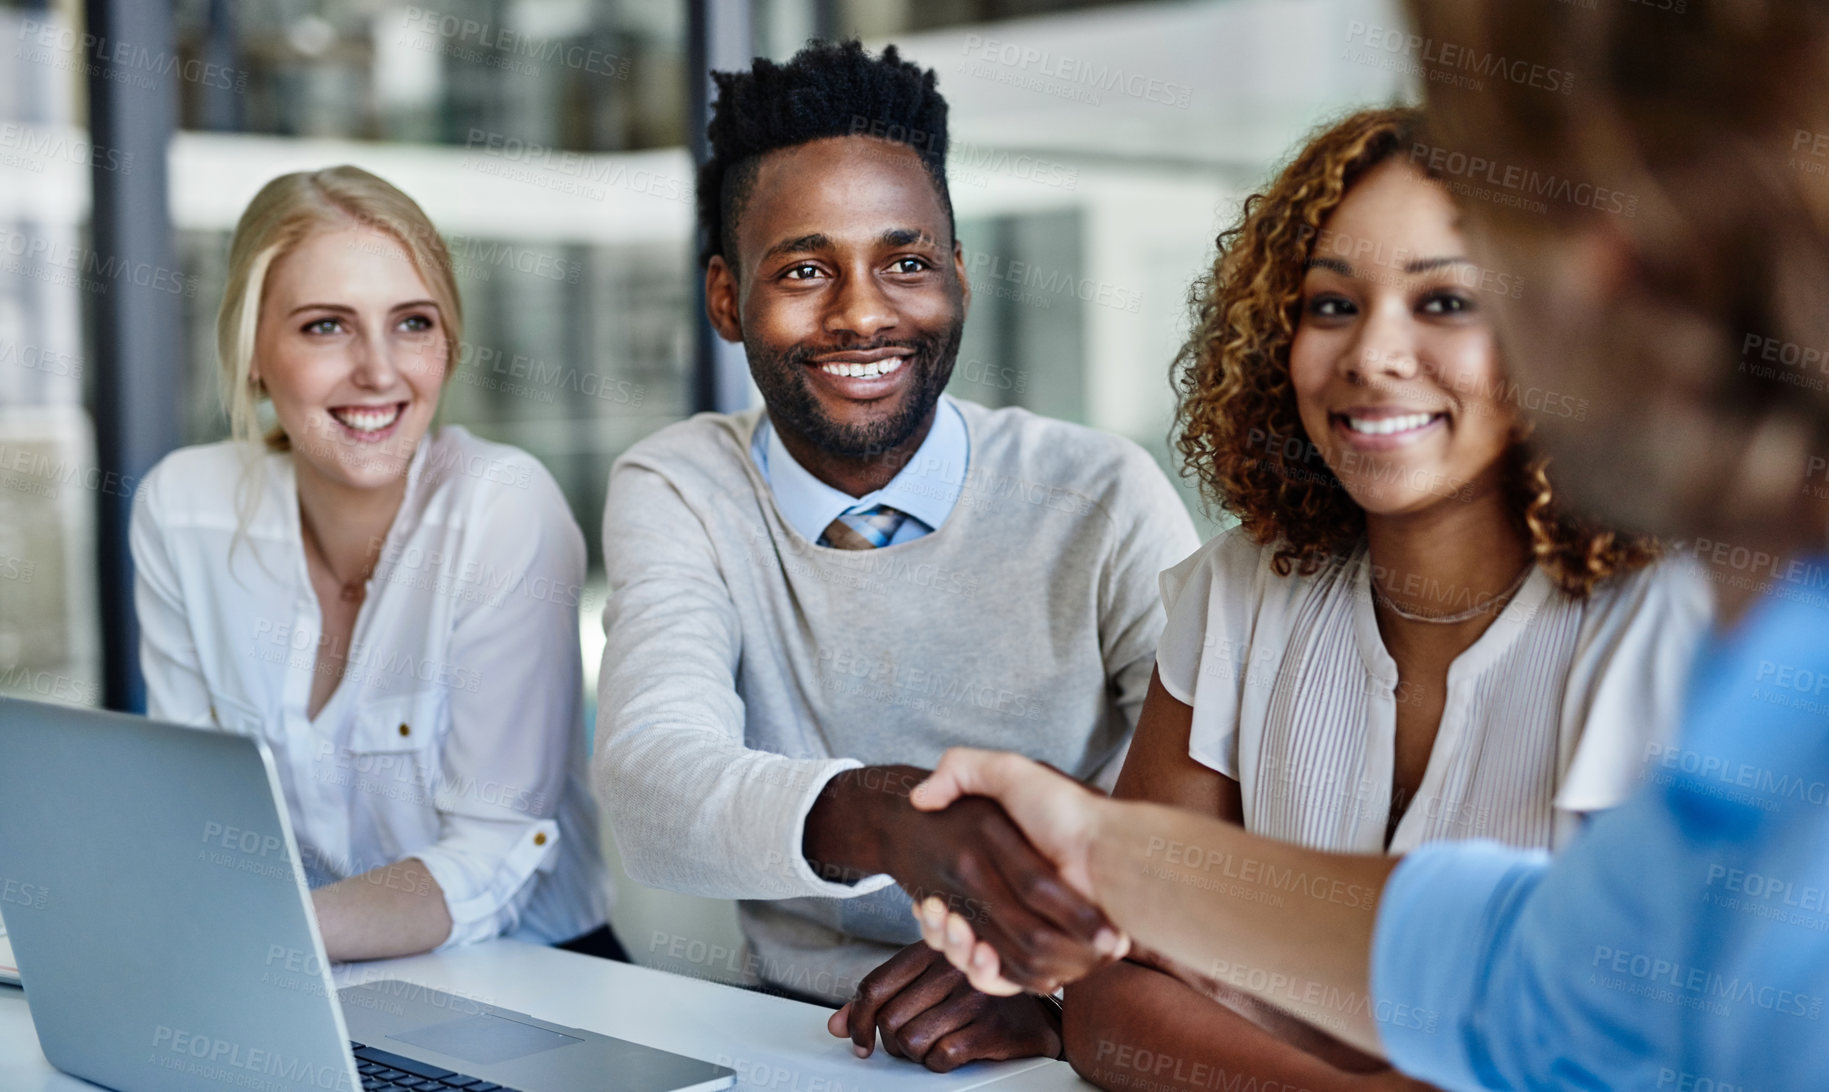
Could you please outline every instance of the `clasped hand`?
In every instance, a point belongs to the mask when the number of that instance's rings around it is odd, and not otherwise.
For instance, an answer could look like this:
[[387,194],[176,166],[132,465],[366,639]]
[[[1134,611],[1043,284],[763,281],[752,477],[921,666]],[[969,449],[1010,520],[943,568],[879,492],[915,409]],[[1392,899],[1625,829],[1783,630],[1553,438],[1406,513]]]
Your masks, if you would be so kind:
[[833,778],[807,817],[805,847],[810,865],[831,880],[853,880],[887,872],[928,916],[923,935],[946,930],[995,951],[995,988],[987,994],[971,987],[991,979],[955,969],[919,943],[896,955],[864,979],[855,997],[828,1021],[832,1035],[852,1038],[861,1057],[870,1053],[879,1030],[888,1052],[943,1071],[974,1060],[1060,1054],[1059,1021],[1039,999],[1008,996],[1027,988],[1044,994],[1122,958],[1129,942],[992,799],[977,795],[919,806],[912,794],[931,774],[917,767],[883,766],[850,770]]
[[[1102,798],[1062,775],[1015,754],[956,748],[949,750],[932,775],[911,793],[911,803],[918,809],[944,816],[968,807],[990,805],[1016,827],[1026,853],[1020,864],[1029,887],[1016,888],[1025,894],[1051,889],[1031,874],[1037,867],[1048,870],[1049,879],[1070,889],[1076,906],[1095,907],[1091,856]],[[982,993],[1008,996],[1026,988],[1046,993],[1124,955],[1130,940],[1107,921],[1102,911],[1093,909],[1102,925],[1097,944],[1077,961],[1061,960],[1047,965],[1048,974],[1037,974],[1037,964],[1015,943],[1002,923],[1009,911],[995,904],[976,921],[934,898],[917,899],[915,910],[926,945],[941,953]]]
[[1030,840],[996,801],[976,796],[923,808],[914,804],[912,794],[931,774],[916,766],[880,766],[848,770],[833,778],[808,815],[804,849],[810,865],[829,879],[854,881],[875,874],[889,873],[918,906],[933,908],[997,950],[1001,974],[1020,987],[1048,993],[1121,957],[1126,943],[1101,913]]

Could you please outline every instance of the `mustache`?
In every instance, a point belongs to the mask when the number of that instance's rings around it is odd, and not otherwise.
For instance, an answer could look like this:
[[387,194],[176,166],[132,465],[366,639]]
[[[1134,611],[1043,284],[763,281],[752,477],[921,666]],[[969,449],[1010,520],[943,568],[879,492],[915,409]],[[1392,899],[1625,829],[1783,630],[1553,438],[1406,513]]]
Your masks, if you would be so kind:
[[846,352],[869,352],[884,349],[905,349],[919,357],[931,357],[937,350],[943,339],[936,337],[905,339],[879,339],[820,346],[816,346],[803,343],[795,345],[779,358],[785,363],[795,365],[810,365],[814,356]]

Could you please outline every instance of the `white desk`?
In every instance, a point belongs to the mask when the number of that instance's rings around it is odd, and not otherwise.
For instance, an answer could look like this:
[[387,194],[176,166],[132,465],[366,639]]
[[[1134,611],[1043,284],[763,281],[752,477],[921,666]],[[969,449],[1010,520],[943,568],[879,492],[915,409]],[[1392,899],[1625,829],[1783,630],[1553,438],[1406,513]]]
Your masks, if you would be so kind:
[[[1006,1063],[975,1063],[951,1074],[936,1075],[878,1049],[867,1061],[853,1056],[849,1041],[831,1038],[824,1026],[829,1009],[639,967],[503,940],[445,953],[337,968],[338,987],[381,978],[403,979],[551,1020],[729,1066],[739,1072],[739,1092],[954,1092],[1021,1076],[1021,1092],[1090,1091],[1064,1062],[1037,1059]],[[22,990],[0,986],[0,1088],[8,1092],[78,1092],[95,1087],[57,1073],[42,1057]]]

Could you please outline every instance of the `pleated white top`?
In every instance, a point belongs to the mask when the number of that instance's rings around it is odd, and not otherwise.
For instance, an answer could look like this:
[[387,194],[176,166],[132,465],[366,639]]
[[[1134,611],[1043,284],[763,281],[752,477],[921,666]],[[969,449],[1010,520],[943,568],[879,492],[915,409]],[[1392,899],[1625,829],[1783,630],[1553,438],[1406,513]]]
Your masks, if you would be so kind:
[[[1487,837],[1521,847],[1558,848],[1574,835],[1580,815],[1617,805],[1636,787],[1648,746],[1673,738],[1691,663],[1711,619],[1712,596],[1702,576],[1687,559],[1667,559],[1650,568],[1605,582],[1583,601],[1561,592],[1541,569],[1535,570],[1490,627],[1450,665],[1442,722],[1422,781],[1388,848],[1395,855],[1430,841]],[[1260,834],[1330,851],[1382,853],[1392,794],[1396,710],[1404,691],[1376,624],[1365,548],[1310,575],[1279,576],[1269,567],[1274,549],[1260,548],[1235,528],[1218,536],[1159,578],[1168,620],[1158,651],[1159,674],[1168,693],[1193,708],[1190,756],[1240,784],[1246,828]]]

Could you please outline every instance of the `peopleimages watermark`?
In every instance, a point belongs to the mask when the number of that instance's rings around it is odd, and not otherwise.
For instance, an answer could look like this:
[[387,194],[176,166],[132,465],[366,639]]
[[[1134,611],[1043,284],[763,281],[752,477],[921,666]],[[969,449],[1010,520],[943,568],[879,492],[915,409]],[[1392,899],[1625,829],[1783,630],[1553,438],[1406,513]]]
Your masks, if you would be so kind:
[[[1787,800],[1818,807],[1829,807],[1829,781],[1793,773],[1785,773],[1718,755],[1654,742],[1646,744],[1644,759],[1644,773],[1658,778],[1657,768],[1687,775],[1689,788],[1699,790],[1714,790],[1709,795],[1775,811]],[[1661,785],[1674,779],[1667,774],[1659,779]]]
[[1348,449],[1338,453],[1339,467],[1330,465],[1318,446],[1304,434],[1282,434],[1253,427],[1247,431],[1247,447],[1263,452],[1258,463],[1290,480],[1334,489],[1345,488],[1341,479],[1349,477],[1362,486],[1393,484],[1442,498],[1468,502],[1474,498],[1473,485],[1464,479],[1455,479],[1434,471],[1404,466],[1364,453]]
[[171,77],[205,87],[242,93],[249,79],[246,71],[91,33],[79,33],[69,27],[26,18],[20,21],[14,58],[148,90],[160,89],[162,78]]
[[[1348,53],[1341,59],[1402,71],[1433,82],[1449,83],[1475,90],[1484,90],[1483,79],[1496,79],[1526,87],[1567,95],[1573,92],[1576,75],[1569,70],[1425,37],[1401,27],[1390,27],[1352,19],[1347,28]],[[1354,46],[1361,46],[1370,53],[1355,53]]]
[[267,949],[259,984],[273,988],[290,990],[312,996],[326,996],[323,979],[326,964],[315,951],[270,942]]
[[51,498],[58,496],[60,486],[77,487],[113,496],[129,497],[137,491],[141,480],[137,476],[104,470],[97,466],[59,458],[39,445],[32,444],[0,445],[0,476],[0,488]]
[[1815,932],[1829,932],[1829,888],[1717,864],[1709,864],[1702,900],[1715,906],[1777,923],[1797,926]]
[[[1375,1000],[1369,995],[1263,968],[1217,959],[1207,970],[1207,978],[1273,1001],[1288,1009],[1302,1005],[1332,1013],[1367,1015],[1378,1024],[1434,1034],[1439,1023],[1436,1011],[1386,999]],[[1329,1021],[1338,1025],[1341,1021],[1334,1019]]]
[[507,353],[499,348],[462,341],[459,345],[455,381],[541,402],[554,403],[561,392],[637,409],[645,403],[646,386],[632,381],[561,365],[522,353]]
[[968,275],[981,292],[988,290],[994,294],[1001,286],[993,281],[1049,294],[1044,296],[1022,293],[1033,298],[1017,301],[1035,303],[1045,308],[1051,305],[1052,297],[1064,296],[1134,314],[1141,311],[1142,297],[1138,291],[1108,282],[1078,275],[1073,271],[1010,258],[982,250],[966,252],[965,261]]
[[106,292],[109,282],[125,280],[137,286],[194,299],[201,277],[143,262],[130,262],[117,255],[105,257],[93,250],[18,231],[0,232],[0,268],[19,276],[74,286],[93,292]]
[[649,956],[664,955],[666,959],[688,964],[698,972],[693,977],[710,978],[717,977],[759,981],[824,995],[856,991],[858,980],[834,974],[828,967],[792,961],[783,961],[764,956],[741,944],[734,947],[695,937],[655,929],[648,948]]
[[[480,692],[483,675],[476,669],[427,657],[417,657],[363,638],[350,641],[345,651],[342,639],[325,634],[315,635],[311,628],[261,618],[256,622],[250,653],[259,662],[285,665],[293,672],[339,672],[344,683],[355,686],[373,682],[381,690],[395,689],[418,681],[447,691]],[[378,571],[374,579],[389,586],[401,582],[391,572]],[[320,655],[327,650],[336,658],[327,660]]]
[[101,699],[101,690],[98,684],[47,670],[35,670],[24,664],[8,669],[0,669],[0,693],[31,694],[43,699],[78,705],[97,705]]
[[0,580],[22,583],[31,583],[35,577],[37,570],[36,562],[27,558],[11,555],[0,555]]
[[1003,174],[1016,179],[1070,191],[1077,187],[1079,169],[1028,153],[943,139],[941,135],[881,118],[853,115],[849,131],[851,136],[867,136],[910,147],[923,157],[945,155],[950,185],[986,186],[993,174]]
[[1757,379],[1765,379],[1806,390],[1822,391],[1829,388],[1829,350],[1756,333],[1748,333],[1743,336],[1742,355],[1737,371]]
[[[453,233],[445,236],[445,259],[441,264],[455,274],[471,276],[482,282],[488,280],[494,270],[501,269],[574,285],[581,282],[584,263],[549,254],[507,241]],[[347,245],[355,252],[386,257],[400,255],[398,245],[389,238],[365,238]]]
[[[1287,868],[1248,857],[1240,858],[1228,851],[1152,836],[1148,842],[1146,856],[1150,861],[1160,860],[1164,865],[1198,872],[1204,875],[1233,881],[1269,892],[1291,893],[1353,909],[1371,909],[1375,904],[1378,891],[1365,885],[1349,883],[1326,875],[1309,873],[1298,868]],[[1174,878],[1158,874],[1158,878]]]
[[[1660,1089],[1669,1089],[1675,1092],[1761,1092],[1756,1088],[1721,1078],[1715,1078],[1684,1071],[1675,1070],[1668,1067],[1660,1067],[1655,1088]],[[1676,0],[1680,5],[1683,0]]]
[[[14,907],[41,910],[47,908],[49,897],[48,888],[40,884],[30,883],[7,877],[0,885],[0,907]],[[0,910],[0,914],[10,911]]]
[[[1377,283],[1400,283],[1414,274],[1404,272],[1409,263],[1425,256],[1404,247],[1392,247],[1380,240],[1304,225],[1298,229],[1298,244],[1309,244],[1311,240],[1310,261],[1320,257],[1335,257],[1355,265],[1354,276]],[[1453,283],[1468,290],[1490,293],[1519,300],[1524,295],[1524,279],[1521,275],[1504,272],[1467,262],[1457,262],[1431,271],[1433,275],[1445,277]],[[1389,269],[1390,273],[1378,273],[1377,269]],[[1372,269],[1363,268],[1368,261]]]
[[218,867],[284,881],[293,880],[294,872],[286,841],[274,834],[255,831],[216,821],[207,821],[204,826],[199,846],[194,859]]
[[79,354],[45,347],[33,344],[8,341],[0,341],[0,367],[15,365],[27,370],[36,371],[49,375],[80,379],[84,372],[84,358]]
[[1797,129],[1793,138],[1789,166],[1804,173],[1818,175],[1829,173],[1829,134]]
[[[314,759],[319,766],[314,779],[324,785],[353,788],[372,796],[425,804],[449,811],[461,801],[472,801],[535,818],[550,815],[553,803],[550,792],[475,774],[455,774],[430,768],[417,751],[377,751],[337,746],[327,741],[319,743]],[[549,839],[536,831],[535,845],[545,845]]]
[[[1703,564],[1705,576],[1710,580],[1740,588],[1752,588],[1790,600],[1819,606],[1829,602],[1829,565],[1727,542],[1699,537],[1689,542],[1672,544],[1674,548],[1685,549]],[[1812,456],[1806,469],[1805,489],[1819,465],[1829,467],[1829,461]]]
[[574,40],[532,36],[485,21],[412,6],[404,10],[403,30],[413,29],[445,39],[449,45],[440,51],[461,60],[468,60],[531,74],[527,61],[568,68],[594,75],[625,80],[630,74],[631,58],[584,45]]
[[1189,1089],[1211,1090],[1215,1092],[1310,1092],[1306,1088],[1285,1082],[1268,1080],[1246,1070],[1234,1070],[1155,1049],[1101,1038],[1096,1046],[1091,1072],[1085,1075],[1103,1088],[1131,1090],[1138,1092],[1185,1092]]
[[821,646],[818,657],[822,688],[835,693],[869,697],[882,704],[910,708],[923,712],[948,716],[962,708],[997,714],[1019,720],[1042,721],[1047,706],[1041,698],[997,685],[995,680],[971,679],[897,663],[888,652],[873,653],[852,648]]
[[1012,391],[1018,394],[1026,393],[1029,388],[1029,374],[1026,370],[973,358],[958,364],[954,373],[955,378],[965,382],[1000,391]]
[[0,124],[0,163],[41,174],[48,163],[55,161],[122,174],[131,174],[134,162],[134,153],[96,144],[80,136],[13,122]]
[[464,168],[594,200],[603,201],[612,187],[684,204],[695,200],[691,182],[642,166],[633,167],[608,157],[560,149],[497,132],[473,128],[467,132],[465,148],[468,153],[460,165]]
[[735,1070],[738,1087],[764,1089],[768,1092],[871,1092],[871,1086],[859,1081],[848,1082],[824,1073],[806,1072],[782,1066],[768,1060],[756,1060],[720,1053],[716,1059],[716,1064]]
[[199,1078],[259,1090],[307,1087],[344,1092],[352,1090],[345,1065],[318,1065],[305,1059],[180,1028],[159,1025],[155,1028],[152,1043],[154,1051],[147,1064]]
[[1741,978],[1641,952],[1597,944],[1591,963],[1588,983],[1725,1016],[1729,1001],[1773,1013],[1815,1021],[1822,1017],[1822,997]]
[[968,33],[962,48],[966,58],[963,70],[968,75],[1096,106],[1104,101],[1101,95],[1118,95],[1186,110],[1192,100],[1192,87],[1117,66]]
[[1497,161],[1440,146],[1419,142],[1413,144],[1409,154],[1411,164],[1447,179],[1448,188],[1459,195],[1522,208],[1539,214],[1549,211],[1547,201],[1633,218],[1640,204],[1638,195]]

